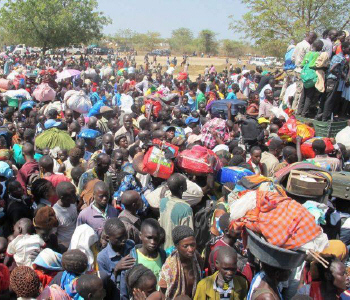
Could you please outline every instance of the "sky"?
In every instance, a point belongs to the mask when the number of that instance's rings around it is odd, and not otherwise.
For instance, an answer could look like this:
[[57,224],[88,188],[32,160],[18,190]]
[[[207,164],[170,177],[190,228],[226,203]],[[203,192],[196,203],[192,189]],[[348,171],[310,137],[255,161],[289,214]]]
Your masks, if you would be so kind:
[[172,30],[182,27],[190,28],[196,36],[201,29],[209,29],[217,33],[217,39],[240,39],[240,33],[236,33],[229,29],[230,18],[228,18],[231,14],[238,20],[248,9],[238,0],[138,0],[98,0],[99,6],[99,10],[103,12],[112,19],[112,24],[105,27],[104,32],[107,34],[113,34],[120,29],[130,29],[140,33],[145,33],[148,31],[156,31],[166,38],[170,37]]

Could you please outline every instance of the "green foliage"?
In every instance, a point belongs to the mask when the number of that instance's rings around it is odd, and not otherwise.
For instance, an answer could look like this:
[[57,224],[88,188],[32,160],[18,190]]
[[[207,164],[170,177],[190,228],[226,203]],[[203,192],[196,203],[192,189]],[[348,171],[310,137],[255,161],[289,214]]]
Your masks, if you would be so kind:
[[227,39],[225,39],[221,41],[221,48],[224,55],[230,57],[234,56],[237,57],[242,56],[250,52],[251,52],[251,46],[248,44],[241,41],[235,41]]
[[12,36],[15,41],[19,43],[23,43],[29,46],[35,46],[43,48],[44,53],[49,48],[65,47],[74,44],[82,43],[87,44],[94,38],[101,38],[103,26],[108,24],[111,21],[100,12],[96,11],[97,5],[97,0],[7,0],[0,10],[0,23],[3,30],[7,35]]
[[333,27],[339,30],[342,29],[350,23],[350,17],[349,13],[350,5],[350,0],[248,0],[242,0],[240,1],[248,7],[249,12],[244,15],[242,20],[236,20],[231,16],[232,23],[230,24],[230,28],[237,32],[244,32],[247,37],[255,41],[258,46],[263,47],[267,53],[276,52],[280,57],[284,53],[288,44],[293,41],[298,42],[303,39],[305,33],[314,30],[320,33],[327,28]]
[[215,33],[212,31],[207,29],[200,31],[197,42],[199,50],[205,53],[206,54],[216,54],[218,51],[218,44],[216,40],[216,33]]
[[195,49],[194,39],[193,34],[191,30],[187,28],[180,28],[175,30],[174,31],[173,29],[171,38],[169,40],[170,49],[176,52],[183,53],[190,53],[194,51]]

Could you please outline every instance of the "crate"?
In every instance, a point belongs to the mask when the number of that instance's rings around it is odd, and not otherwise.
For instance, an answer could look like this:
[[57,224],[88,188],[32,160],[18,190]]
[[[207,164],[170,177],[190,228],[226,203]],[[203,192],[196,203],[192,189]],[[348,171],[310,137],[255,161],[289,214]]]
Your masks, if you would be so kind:
[[313,119],[297,116],[297,120],[304,123],[312,123],[314,127],[316,136],[321,137],[327,137],[334,138],[339,131],[340,131],[347,126],[347,121],[336,121],[338,122],[330,121],[326,122],[318,121]]
[[[290,173],[287,184],[287,190],[293,193],[297,193],[298,194],[308,196],[322,196],[324,193],[324,191],[327,186],[327,182],[325,178],[316,175],[303,171],[296,170],[292,170]],[[302,180],[300,176],[304,175],[310,178],[312,178],[316,180],[316,182],[310,182]]]

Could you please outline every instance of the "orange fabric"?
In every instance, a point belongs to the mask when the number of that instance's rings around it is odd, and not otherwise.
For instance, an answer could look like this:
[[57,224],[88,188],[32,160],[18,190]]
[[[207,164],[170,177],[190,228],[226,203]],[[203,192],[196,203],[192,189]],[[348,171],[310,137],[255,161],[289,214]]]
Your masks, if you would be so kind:
[[245,227],[259,234],[262,234],[268,242],[276,246],[287,249],[295,249],[300,247],[313,239],[321,233],[321,228],[316,225],[314,218],[302,205],[286,196],[282,196],[277,193],[260,191],[256,191],[256,197],[257,201],[255,209],[248,211],[244,217],[232,222],[231,225],[235,230],[241,230]]

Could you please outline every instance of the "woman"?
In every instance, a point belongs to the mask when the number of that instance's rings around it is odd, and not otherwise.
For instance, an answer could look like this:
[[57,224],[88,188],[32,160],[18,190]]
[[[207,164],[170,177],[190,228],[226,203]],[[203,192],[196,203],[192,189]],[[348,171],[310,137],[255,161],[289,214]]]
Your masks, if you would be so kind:
[[247,107],[246,114],[252,117],[258,117],[259,111],[259,104],[260,100],[259,99],[259,95],[256,93],[252,93],[254,94],[250,94],[249,99],[249,106]]
[[32,206],[34,210],[38,209],[39,207],[46,206],[50,206],[51,208],[53,198],[57,197],[55,189],[51,182],[43,178],[39,178],[32,183],[31,191],[33,196],[34,201]]
[[122,149],[128,149],[128,142],[127,138],[125,134],[124,134],[117,136],[115,139],[115,143],[117,146],[117,148]]

